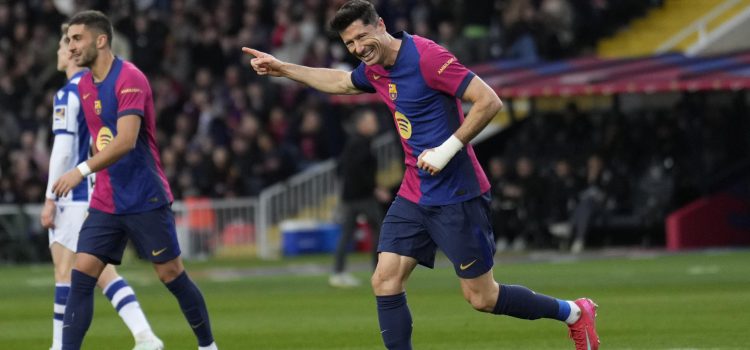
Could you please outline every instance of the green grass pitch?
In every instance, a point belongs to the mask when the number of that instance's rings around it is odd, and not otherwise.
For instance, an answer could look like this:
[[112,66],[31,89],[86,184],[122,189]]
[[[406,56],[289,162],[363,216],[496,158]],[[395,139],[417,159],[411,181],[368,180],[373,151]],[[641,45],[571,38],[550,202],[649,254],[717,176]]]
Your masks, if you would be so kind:
[[[495,277],[504,283],[521,284],[541,293],[564,298],[591,297],[600,305],[598,322],[603,349],[750,349],[750,250],[720,250],[675,255],[649,252],[611,257],[601,254],[578,260],[501,259],[495,268]],[[318,272],[328,268],[330,256],[289,259],[272,263],[252,261],[220,261],[188,263],[188,269],[203,291],[209,307],[214,334],[221,349],[382,349],[373,297],[367,285],[349,290],[333,289],[327,285],[327,276]],[[452,269],[443,262],[433,271],[419,267],[413,274],[408,287],[408,298],[414,321],[413,342],[416,349],[572,349],[565,325],[551,320],[526,321],[474,312],[463,299]],[[47,349],[51,343],[52,267],[47,265],[0,267],[0,349]],[[128,260],[120,271],[130,281],[156,333],[165,341],[167,349],[197,349],[195,340],[174,299],[157,280],[150,267],[142,262]],[[103,295],[97,291],[94,320],[84,343],[84,349],[132,349],[132,337]],[[366,256],[355,257],[361,266],[365,264]],[[294,270],[313,273],[271,273]],[[369,272],[361,271],[357,276],[367,279]]]

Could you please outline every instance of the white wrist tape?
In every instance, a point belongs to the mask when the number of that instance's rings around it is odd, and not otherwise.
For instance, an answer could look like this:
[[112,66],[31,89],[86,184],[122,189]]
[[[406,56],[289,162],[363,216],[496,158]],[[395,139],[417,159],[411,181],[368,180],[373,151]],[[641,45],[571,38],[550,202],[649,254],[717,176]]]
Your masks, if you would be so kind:
[[77,165],[77,168],[83,177],[85,177],[89,176],[92,172],[90,168],[87,164],[86,161],[84,161]]
[[434,148],[432,152],[429,152],[421,159],[425,162],[441,171],[452,158],[464,145],[455,135],[451,135],[451,137],[446,140],[438,147]]

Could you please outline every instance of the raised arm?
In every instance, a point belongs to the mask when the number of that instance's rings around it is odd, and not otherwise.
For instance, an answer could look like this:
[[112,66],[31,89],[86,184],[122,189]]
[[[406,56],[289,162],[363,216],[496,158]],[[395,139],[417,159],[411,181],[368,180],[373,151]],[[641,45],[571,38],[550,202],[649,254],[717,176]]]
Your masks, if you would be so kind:
[[322,68],[316,68],[293,64],[276,59],[274,56],[251,48],[243,47],[242,51],[247,54],[253,56],[251,63],[252,68],[260,75],[268,75],[276,77],[285,77],[309,86],[320,91],[331,94],[358,94],[363,92],[354,86],[351,80],[351,73],[346,71],[334,69]]

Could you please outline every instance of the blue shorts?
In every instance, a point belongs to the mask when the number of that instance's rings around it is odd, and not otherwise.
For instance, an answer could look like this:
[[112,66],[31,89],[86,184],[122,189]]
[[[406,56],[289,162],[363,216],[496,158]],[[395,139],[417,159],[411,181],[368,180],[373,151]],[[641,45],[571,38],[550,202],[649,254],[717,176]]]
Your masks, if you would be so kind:
[[141,257],[154,263],[163,263],[178,257],[181,253],[176,235],[174,215],[169,204],[159,208],[144,212],[132,214],[110,214],[89,207],[89,213],[83,224],[79,237],[77,251],[94,255],[106,263],[120,265],[128,239],[132,241],[138,253]]
[[416,204],[398,196],[390,206],[382,225],[378,248],[378,252],[389,252],[414,258],[422,265],[433,268],[436,250],[439,247],[453,263],[456,273],[459,277],[468,279],[477,277],[489,271],[494,263],[495,248],[490,218],[490,194],[486,193],[480,196],[460,203],[440,206],[428,206]]

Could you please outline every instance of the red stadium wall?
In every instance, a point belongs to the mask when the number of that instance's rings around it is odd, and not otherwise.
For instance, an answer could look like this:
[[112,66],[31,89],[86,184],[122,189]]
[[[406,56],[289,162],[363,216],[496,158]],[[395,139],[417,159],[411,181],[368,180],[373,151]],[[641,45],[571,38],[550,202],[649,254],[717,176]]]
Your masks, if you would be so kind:
[[696,248],[744,245],[750,245],[750,204],[747,199],[734,196],[728,193],[722,193],[697,200],[669,215],[666,221],[666,241],[667,249],[671,251]]

